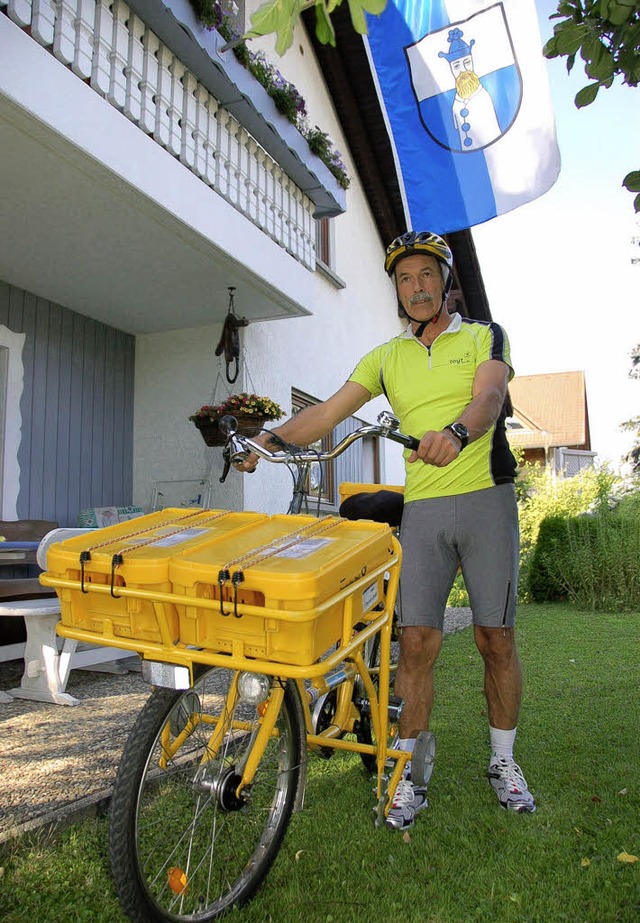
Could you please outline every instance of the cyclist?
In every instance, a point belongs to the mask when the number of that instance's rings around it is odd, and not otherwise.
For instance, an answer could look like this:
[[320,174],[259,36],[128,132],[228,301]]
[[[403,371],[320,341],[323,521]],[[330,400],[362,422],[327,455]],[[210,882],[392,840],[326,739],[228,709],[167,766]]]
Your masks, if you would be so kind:
[[[308,408],[272,431],[285,441],[306,445],[322,437],[372,398],[384,393],[400,422],[401,431],[422,437],[417,451],[406,453],[405,503],[402,522],[401,621],[400,651],[395,690],[404,700],[399,746],[411,751],[421,730],[428,730],[434,695],[433,668],[441,647],[446,602],[460,563],[471,603],[475,641],[484,662],[484,689],[487,700],[491,747],[488,776],[502,807],[518,812],[533,812],[536,805],[513,754],[521,697],[522,682],[514,631],[519,553],[517,510],[514,486],[516,463],[508,447],[504,423],[508,381],[513,377],[507,333],[496,323],[470,320],[447,310],[447,296],[452,286],[453,256],[446,242],[435,233],[410,231],[394,240],[386,250],[385,269],[395,282],[399,306],[409,323],[405,332],[368,353],[358,364],[345,384],[326,401]],[[426,787],[411,782],[409,762],[405,778],[399,783],[386,824],[402,831],[412,825],[417,813],[427,807]],[[240,468],[253,470],[258,459],[251,455]],[[272,436],[265,434],[257,440],[268,446]]]

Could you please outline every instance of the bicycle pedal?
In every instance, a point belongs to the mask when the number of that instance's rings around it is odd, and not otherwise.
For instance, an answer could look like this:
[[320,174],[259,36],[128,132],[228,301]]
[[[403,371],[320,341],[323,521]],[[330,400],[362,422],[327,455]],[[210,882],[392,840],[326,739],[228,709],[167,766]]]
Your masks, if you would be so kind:
[[404,705],[404,701],[401,697],[391,694],[388,696],[388,718],[390,723],[395,723],[399,721]]
[[[388,720],[390,724],[394,724],[398,722],[404,706],[404,700],[398,696],[390,694],[388,698]],[[369,699],[357,697],[354,701],[357,709],[360,713],[361,717],[371,717],[371,705]]]

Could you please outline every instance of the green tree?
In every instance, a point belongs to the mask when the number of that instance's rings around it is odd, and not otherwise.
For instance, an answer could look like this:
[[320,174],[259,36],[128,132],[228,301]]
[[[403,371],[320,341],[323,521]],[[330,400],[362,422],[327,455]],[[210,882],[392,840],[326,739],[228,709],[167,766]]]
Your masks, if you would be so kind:
[[[560,0],[556,13],[550,18],[560,20],[554,27],[554,34],[544,47],[543,53],[547,58],[566,57],[567,72],[571,72],[579,52],[585,72],[590,82],[576,94],[575,103],[578,108],[586,107],[595,100],[601,87],[608,88],[612,85],[616,76],[622,77],[622,82],[635,88],[640,80],[640,3],[633,0]],[[622,185],[631,192],[635,192],[634,206],[636,211],[640,211],[640,169],[627,174]]]
[[[634,475],[640,474],[640,415],[621,424],[619,429],[634,433],[635,442],[630,451],[624,456],[624,460],[630,464]],[[640,379],[640,342],[631,351],[631,367],[629,373],[629,377],[635,379]]]
[[[251,27],[244,37],[248,38],[276,33],[276,51],[280,56],[289,48],[293,40],[293,32],[301,13],[306,9],[314,7],[316,17],[316,36],[321,43],[336,46],[335,34],[330,14],[342,4],[343,0],[267,0],[254,13],[251,18]],[[344,0],[348,4],[352,24],[356,32],[364,35],[367,31],[365,13],[379,15],[385,8],[388,0]]]

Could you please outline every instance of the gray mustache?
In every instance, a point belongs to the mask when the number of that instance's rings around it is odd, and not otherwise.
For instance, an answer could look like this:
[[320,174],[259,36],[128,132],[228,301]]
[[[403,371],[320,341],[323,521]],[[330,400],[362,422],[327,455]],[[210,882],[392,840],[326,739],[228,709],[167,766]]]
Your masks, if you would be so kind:
[[428,303],[433,301],[433,297],[427,293],[418,293],[410,297],[410,305],[416,305],[422,303]]

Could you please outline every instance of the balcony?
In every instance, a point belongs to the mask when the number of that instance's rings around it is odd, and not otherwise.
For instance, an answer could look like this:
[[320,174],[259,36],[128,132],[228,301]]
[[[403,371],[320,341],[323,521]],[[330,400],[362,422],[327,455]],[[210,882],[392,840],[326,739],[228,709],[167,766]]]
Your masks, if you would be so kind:
[[4,242],[0,278],[129,332],[137,333],[210,323],[224,315],[226,285],[237,285],[239,310],[253,320],[310,313],[308,273],[315,268],[315,217],[339,214],[344,208],[344,193],[323,163],[311,154],[305,140],[277,111],[267,94],[229,52],[220,53],[221,37],[200,27],[187,0],[132,0],[130,4],[115,0],[0,0],[0,138],[3,148],[2,212],[0,228]]

